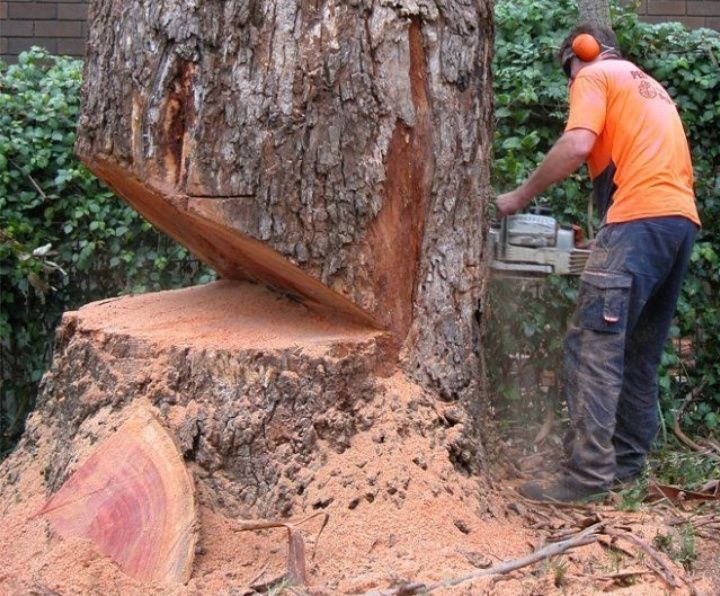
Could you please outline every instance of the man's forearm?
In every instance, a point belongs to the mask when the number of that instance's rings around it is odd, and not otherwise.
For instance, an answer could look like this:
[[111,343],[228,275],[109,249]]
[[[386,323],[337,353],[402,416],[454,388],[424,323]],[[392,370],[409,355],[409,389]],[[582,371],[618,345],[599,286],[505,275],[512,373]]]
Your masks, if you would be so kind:
[[565,133],[553,146],[540,165],[524,183],[514,190],[498,196],[496,200],[499,216],[506,216],[524,208],[532,199],[554,183],[568,176],[578,169],[587,158],[596,140],[596,133],[586,129],[574,129]]
[[586,145],[577,142],[573,134],[574,130],[562,135],[544,158],[540,165],[523,184],[519,187],[518,191],[526,204],[553,184],[569,176],[581,166],[587,157]]

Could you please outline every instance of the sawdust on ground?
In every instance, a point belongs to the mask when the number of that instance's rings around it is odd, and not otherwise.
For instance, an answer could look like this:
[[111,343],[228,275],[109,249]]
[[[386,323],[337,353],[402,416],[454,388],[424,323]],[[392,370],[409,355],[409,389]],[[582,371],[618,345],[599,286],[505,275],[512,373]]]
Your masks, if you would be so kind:
[[[330,520],[318,539],[321,516],[303,524],[311,594],[358,594],[406,581],[433,582],[464,575],[480,568],[526,555],[542,544],[547,531],[530,527],[535,506],[519,503],[513,487],[518,482],[494,470],[494,477],[470,478],[454,468],[444,447],[408,428],[405,419],[411,403],[428,397],[400,373],[384,380],[383,415],[368,431],[357,433],[344,453],[328,452],[303,496],[304,514],[326,512]],[[43,463],[53,456],[42,439],[35,445],[32,461],[22,470],[0,466],[0,470],[17,476],[6,480],[0,510],[0,594],[248,594],[279,581],[287,570],[287,531],[280,529],[238,533],[231,520],[200,500],[199,539],[192,577],[187,585],[143,585],[123,574],[114,563],[97,554],[88,541],[60,539],[44,519],[31,517],[47,499],[43,481]],[[228,348],[251,341],[270,346],[320,343],[343,337],[367,335],[369,331],[341,324],[274,311],[272,300],[264,290],[247,289],[239,303],[231,287],[224,282],[183,293],[166,293],[162,302],[145,297],[125,298],[83,310],[82,324],[113,334],[143,334],[154,341],[178,345],[201,342]],[[643,575],[631,586],[596,579],[624,566],[637,566],[629,561],[620,564],[596,543],[576,550],[562,558],[565,563],[540,563],[494,580],[488,577],[450,589],[437,590],[437,594],[504,594],[599,593],[609,587],[617,594],[659,594],[667,588],[653,573]],[[695,586],[700,594],[720,593],[718,543],[702,541]],[[649,542],[663,524],[663,514],[649,510],[624,516]],[[554,512],[559,529],[567,522],[567,514]],[[602,515],[615,515],[606,506]]]

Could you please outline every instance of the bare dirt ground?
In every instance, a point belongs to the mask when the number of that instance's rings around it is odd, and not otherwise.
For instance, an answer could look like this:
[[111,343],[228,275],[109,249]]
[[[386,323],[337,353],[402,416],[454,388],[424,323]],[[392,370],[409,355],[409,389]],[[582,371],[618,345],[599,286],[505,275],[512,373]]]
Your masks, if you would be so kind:
[[[196,480],[199,515],[199,538],[192,576],[186,585],[146,585],[127,577],[113,562],[99,555],[88,541],[60,539],[44,519],[31,517],[45,502],[50,491],[46,473],[55,456],[56,443],[29,422],[39,440],[24,446],[0,465],[0,594],[173,594],[247,594],[266,593],[357,594],[394,589],[406,582],[435,583],[461,576],[530,554],[551,539],[572,535],[599,521],[656,545],[660,534],[667,551],[688,553],[686,521],[694,522],[692,552],[698,555],[688,570],[662,552],[662,564],[674,574],[680,587],[674,590],[661,578],[662,568],[641,547],[607,536],[554,558],[507,573],[435,589],[436,594],[664,594],[720,594],[720,532],[714,522],[720,520],[718,506],[668,502],[642,507],[637,512],[621,511],[612,503],[575,508],[540,505],[525,501],[516,494],[518,454],[504,452],[513,464],[499,463],[480,477],[469,477],[451,465],[447,448],[457,427],[440,427],[436,422],[448,405],[438,403],[399,373],[382,379],[375,399],[355,414],[372,420],[372,424],[358,430],[341,451],[319,440],[316,448],[321,454],[309,467],[292,513],[293,520],[314,513],[327,514],[328,523],[320,534],[324,514],[301,525],[306,547],[308,586],[295,588],[282,581],[287,571],[288,542],[286,529],[239,532],[233,514],[212,500],[211,485],[194,461],[187,463]],[[236,332],[211,314],[195,321],[202,341],[221,341],[228,349],[258,334],[267,350],[280,342],[276,334],[289,323],[278,317],[259,326],[257,312]],[[128,302],[112,302],[86,310],[84,324],[107,336],[133,334],[121,315]],[[167,326],[183,308],[182,294],[173,294],[164,315],[155,302],[141,304],[148,324],[143,342],[167,341]],[[238,310],[220,285],[216,312]],[[323,341],[347,334],[330,324],[322,330]],[[92,441],[79,444],[75,468],[92,450]],[[318,328],[301,328],[302,343],[312,343]],[[188,328],[175,328],[176,344],[189,338]],[[248,301],[247,308],[262,308],[264,296]],[[158,405],[143,395],[137,399],[152,408]],[[121,417],[117,408],[107,415]]]

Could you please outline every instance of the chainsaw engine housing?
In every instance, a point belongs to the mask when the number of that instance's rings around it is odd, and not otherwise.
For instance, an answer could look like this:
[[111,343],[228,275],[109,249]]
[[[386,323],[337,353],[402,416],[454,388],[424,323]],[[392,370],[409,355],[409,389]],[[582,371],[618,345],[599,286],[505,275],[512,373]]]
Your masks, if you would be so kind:
[[590,254],[590,250],[575,248],[575,234],[572,229],[562,228],[553,217],[533,214],[518,214],[505,217],[498,223],[491,225],[488,240],[492,268],[504,275],[516,277],[535,277],[553,274],[564,275],[579,275],[583,270]]

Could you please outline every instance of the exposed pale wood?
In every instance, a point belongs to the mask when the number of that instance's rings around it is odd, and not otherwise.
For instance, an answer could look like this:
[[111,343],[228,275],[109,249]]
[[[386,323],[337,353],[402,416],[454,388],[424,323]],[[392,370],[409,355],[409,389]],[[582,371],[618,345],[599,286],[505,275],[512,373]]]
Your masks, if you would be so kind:
[[184,582],[188,580],[192,569],[196,540],[196,517],[193,482],[171,437],[147,409],[138,409],[116,432],[103,442],[36,514],[48,519],[53,529],[64,538],[78,537],[90,540],[99,552],[115,561],[126,574],[139,580],[157,582]]

